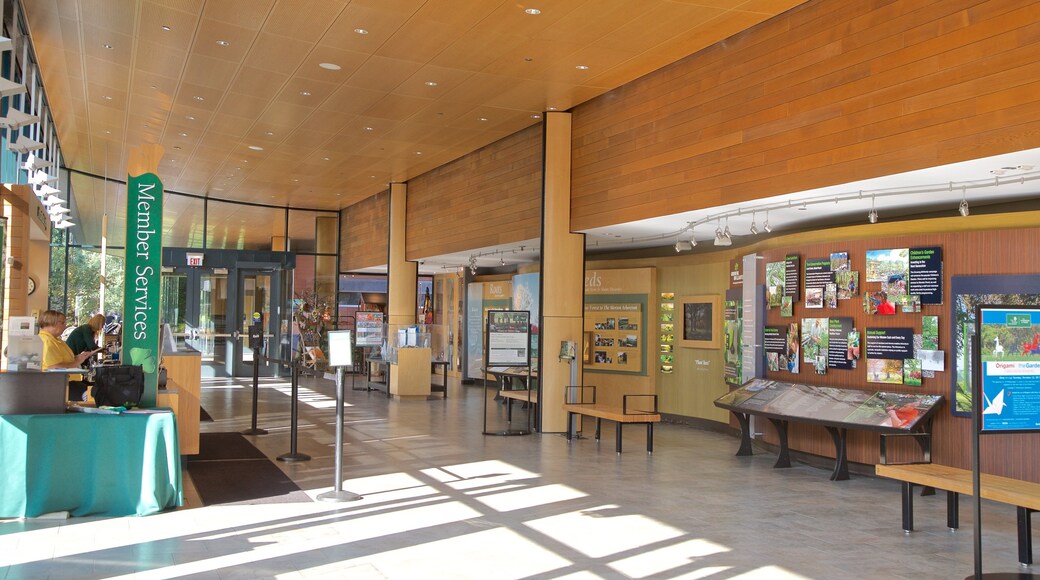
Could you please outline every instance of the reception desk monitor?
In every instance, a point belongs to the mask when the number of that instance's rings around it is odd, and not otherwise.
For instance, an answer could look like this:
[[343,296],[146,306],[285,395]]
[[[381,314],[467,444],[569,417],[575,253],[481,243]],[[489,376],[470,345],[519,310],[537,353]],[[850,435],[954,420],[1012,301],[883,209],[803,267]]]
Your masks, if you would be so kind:
[[0,371],[0,415],[31,414],[53,414],[64,413],[67,396],[67,373],[57,372],[25,371]]

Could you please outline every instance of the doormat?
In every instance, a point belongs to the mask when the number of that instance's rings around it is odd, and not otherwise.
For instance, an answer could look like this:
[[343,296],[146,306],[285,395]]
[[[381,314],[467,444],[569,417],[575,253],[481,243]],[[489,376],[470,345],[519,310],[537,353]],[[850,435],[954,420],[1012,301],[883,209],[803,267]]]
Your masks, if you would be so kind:
[[200,454],[187,460],[187,471],[204,505],[240,505],[278,503],[307,503],[313,501],[287,475],[242,435],[238,433],[201,433],[200,438]]

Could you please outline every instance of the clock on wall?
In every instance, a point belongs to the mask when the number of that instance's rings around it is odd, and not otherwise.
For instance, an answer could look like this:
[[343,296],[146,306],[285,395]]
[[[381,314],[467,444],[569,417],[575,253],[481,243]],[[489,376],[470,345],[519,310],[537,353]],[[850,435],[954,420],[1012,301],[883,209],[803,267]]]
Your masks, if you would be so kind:
[[27,280],[27,294],[29,295],[33,294],[36,289],[36,282],[34,278],[30,276]]

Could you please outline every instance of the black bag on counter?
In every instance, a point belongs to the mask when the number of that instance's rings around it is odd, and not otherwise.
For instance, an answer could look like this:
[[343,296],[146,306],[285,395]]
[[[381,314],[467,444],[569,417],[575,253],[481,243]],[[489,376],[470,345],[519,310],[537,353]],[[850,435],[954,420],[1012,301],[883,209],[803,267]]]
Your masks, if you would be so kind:
[[132,365],[116,365],[112,366],[97,366],[94,371],[94,385],[90,393],[98,406],[121,406],[129,408],[139,406],[144,387],[144,375],[143,370],[140,366]]

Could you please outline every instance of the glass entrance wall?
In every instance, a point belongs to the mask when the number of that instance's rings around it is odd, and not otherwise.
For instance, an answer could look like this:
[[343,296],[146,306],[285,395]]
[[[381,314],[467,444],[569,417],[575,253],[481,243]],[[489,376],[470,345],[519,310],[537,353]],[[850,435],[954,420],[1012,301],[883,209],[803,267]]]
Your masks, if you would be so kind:
[[190,336],[189,346],[201,352],[203,360],[225,365],[224,354],[226,350],[226,342],[230,335],[227,324],[227,314],[228,284],[226,271],[218,273],[211,270],[202,273],[199,288],[199,314],[197,331]]

